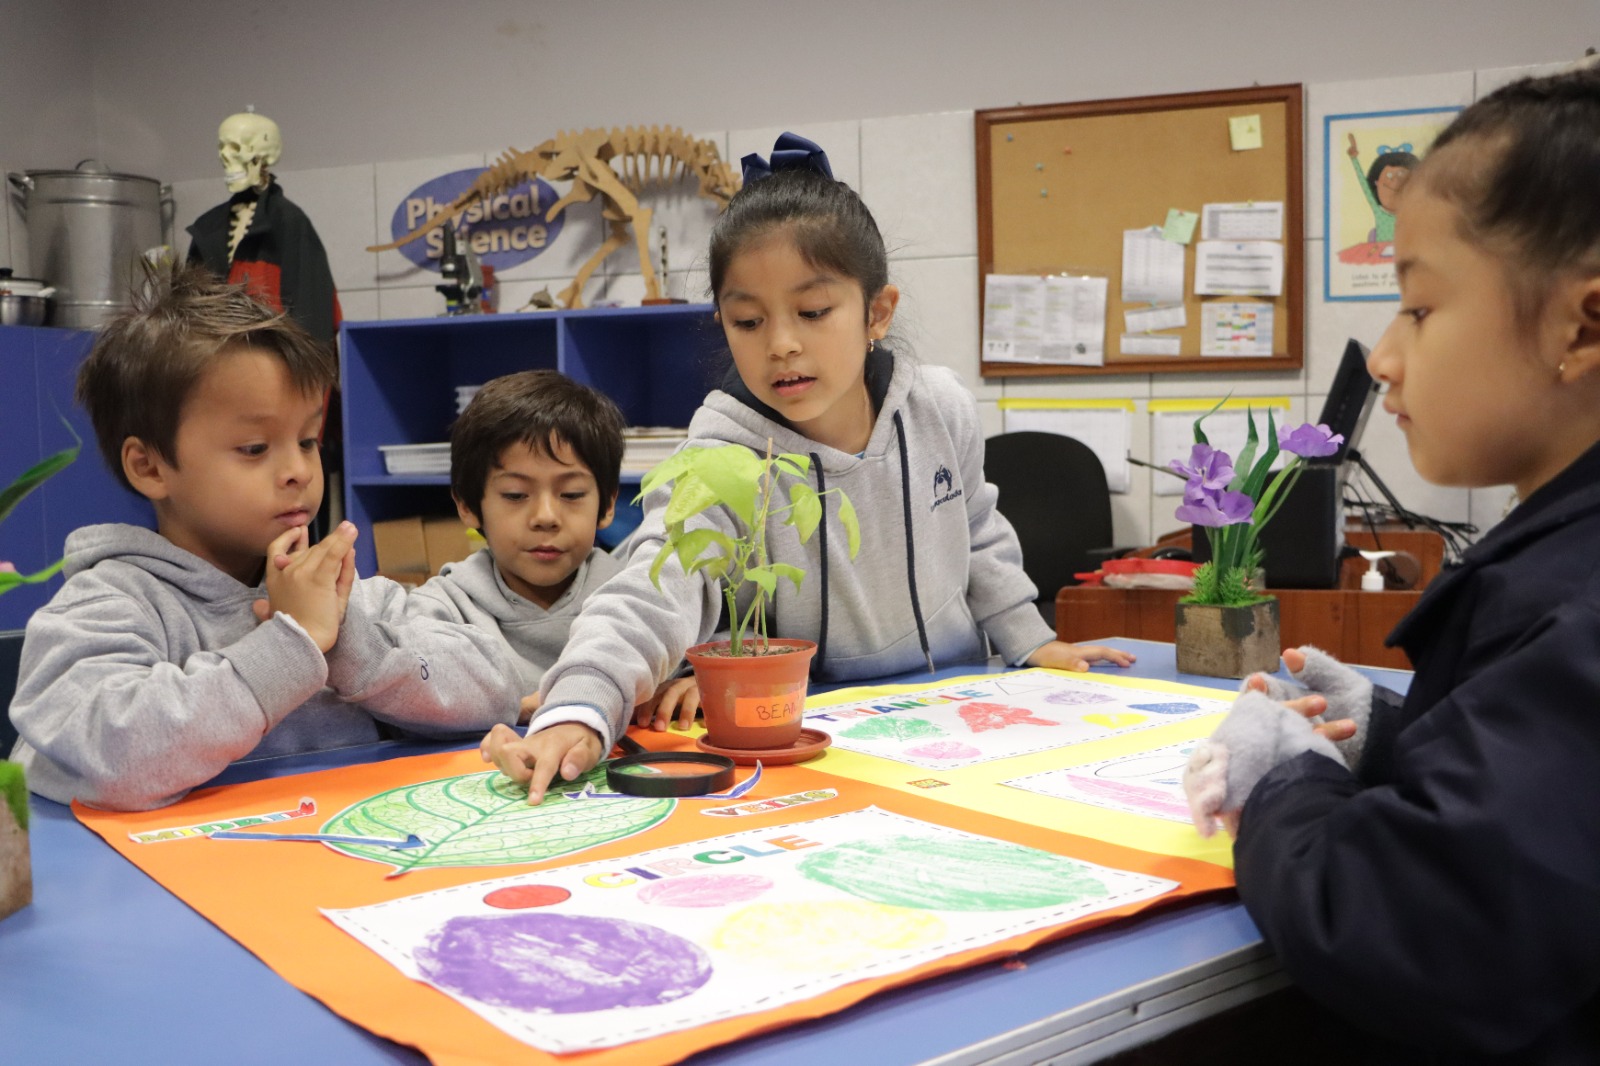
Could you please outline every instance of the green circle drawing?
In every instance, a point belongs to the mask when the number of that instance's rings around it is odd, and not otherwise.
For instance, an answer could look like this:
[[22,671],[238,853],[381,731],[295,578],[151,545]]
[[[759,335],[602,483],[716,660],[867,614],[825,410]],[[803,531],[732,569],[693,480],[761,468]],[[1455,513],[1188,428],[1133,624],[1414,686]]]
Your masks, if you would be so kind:
[[910,908],[951,911],[1000,911],[1057,906],[1106,896],[1109,892],[1102,878],[1082,862],[1007,842],[977,838],[940,838],[904,835],[842,844],[802,860],[797,868],[807,878],[869,901]]
[[527,804],[527,791],[496,771],[440,779],[393,789],[369,797],[335,814],[321,829],[322,833],[361,836],[400,837],[415,834],[428,843],[425,847],[401,850],[374,845],[329,844],[335,851],[407,870],[432,867],[490,866],[537,862],[562,856],[642,832],[667,818],[677,802],[670,798],[601,798],[567,799],[563,792],[580,790],[588,782],[605,789],[604,766],[589,771],[581,781],[554,785],[539,806]]

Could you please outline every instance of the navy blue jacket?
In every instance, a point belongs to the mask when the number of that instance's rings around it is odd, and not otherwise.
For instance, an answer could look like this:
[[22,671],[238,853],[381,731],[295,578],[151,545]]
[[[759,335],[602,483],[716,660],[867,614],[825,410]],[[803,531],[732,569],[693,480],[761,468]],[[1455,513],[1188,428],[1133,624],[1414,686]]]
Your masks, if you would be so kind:
[[1409,1049],[1374,1050],[1363,1062],[1600,1064],[1600,448],[1598,444],[1534,494],[1437,579],[1388,640],[1405,648],[1417,672],[1406,698],[1377,690],[1364,758],[1354,774],[1327,758],[1308,752],[1273,769],[1254,790],[1243,811],[1235,852],[1239,890],[1249,912],[1291,975],[1312,997],[1360,1028]]

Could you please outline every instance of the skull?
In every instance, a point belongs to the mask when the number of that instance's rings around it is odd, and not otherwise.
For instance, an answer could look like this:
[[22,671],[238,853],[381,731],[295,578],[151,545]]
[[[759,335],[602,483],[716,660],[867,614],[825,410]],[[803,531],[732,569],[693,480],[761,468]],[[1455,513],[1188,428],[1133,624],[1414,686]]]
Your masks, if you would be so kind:
[[219,154],[224,170],[224,179],[229,193],[236,193],[252,187],[264,187],[268,180],[267,170],[279,160],[281,152],[281,136],[278,126],[272,120],[252,112],[233,114],[222,122],[218,129]]

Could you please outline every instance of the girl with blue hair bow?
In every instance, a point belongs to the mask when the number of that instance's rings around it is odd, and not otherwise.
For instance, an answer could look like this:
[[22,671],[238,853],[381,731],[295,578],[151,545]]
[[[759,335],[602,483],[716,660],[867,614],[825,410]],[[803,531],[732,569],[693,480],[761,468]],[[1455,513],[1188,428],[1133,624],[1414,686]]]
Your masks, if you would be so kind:
[[[806,544],[775,518],[765,532],[773,562],[800,567],[808,576],[798,590],[783,584],[769,613],[771,635],[816,641],[812,672],[819,681],[855,681],[985,659],[993,648],[1007,663],[1083,671],[1095,660],[1126,666],[1134,657],[1116,649],[1060,643],[1038,614],[1015,532],[996,508],[997,490],[983,478],[984,438],[975,400],[952,370],[924,365],[884,348],[900,295],[888,279],[886,249],[871,214],[854,191],[834,179],[824,152],[809,140],[785,133],[770,158],[744,157],[745,184],[714,228],[710,250],[711,293],[734,363],[722,386],[710,393],[690,424],[688,447],[737,444],[810,456],[815,489],[841,488],[857,508],[861,555],[852,565],[835,503]],[[568,646],[541,685],[541,707],[524,739],[508,727],[488,734],[482,752],[539,801],[553,777],[575,778],[591,768],[691,646],[710,639],[720,619],[721,589],[703,573],[686,574],[675,558],[662,566],[659,593],[649,575],[662,543],[667,490],[650,495],[627,569],[595,593],[572,628]],[[731,534],[737,530],[732,514],[715,508],[694,519]],[[656,727],[665,729],[671,706],[656,709]]]

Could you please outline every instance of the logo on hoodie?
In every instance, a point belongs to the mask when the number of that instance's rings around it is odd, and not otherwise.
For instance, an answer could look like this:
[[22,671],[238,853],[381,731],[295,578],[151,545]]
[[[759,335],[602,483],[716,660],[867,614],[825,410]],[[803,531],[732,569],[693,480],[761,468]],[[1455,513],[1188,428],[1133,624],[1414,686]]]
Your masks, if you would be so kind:
[[960,498],[963,494],[963,490],[955,487],[953,474],[946,465],[941,464],[935,472],[933,480],[933,491],[934,499],[929,511],[935,510],[943,504]]

